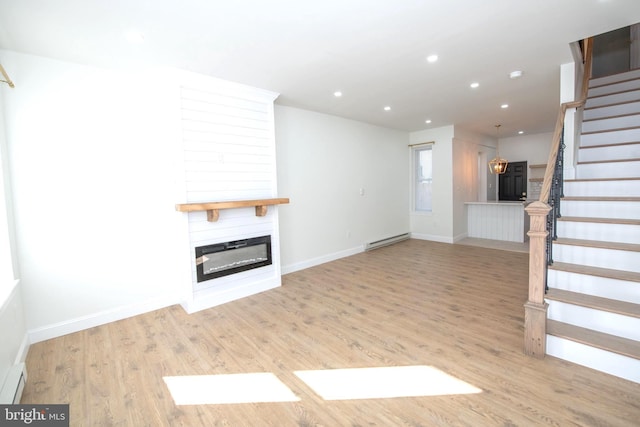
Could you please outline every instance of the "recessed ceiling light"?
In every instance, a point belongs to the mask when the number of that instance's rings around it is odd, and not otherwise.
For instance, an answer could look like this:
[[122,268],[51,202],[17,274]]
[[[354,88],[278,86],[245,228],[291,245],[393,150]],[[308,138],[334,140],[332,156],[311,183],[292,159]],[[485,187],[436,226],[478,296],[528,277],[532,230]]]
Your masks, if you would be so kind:
[[434,54],[431,55],[427,57],[427,61],[430,63],[433,63],[437,61],[438,59],[438,55]]
[[515,79],[519,78],[523,75],[523,71],[517,70],[516,71],[512,71],[509,75],[509,76],[511,79]]
[[391,109],[391,107],[389,106],[385,106],[384,109],[386,111],[390,111]]
[[470,87],[475,89],[476,88],[480,87],[479,86],[479,83],[478,82],[474,82],[470,84]]
[[342,92],[340,91],[335,91],[334,94],[335,97],[340,97],[342,96]]
[[430,124],[432,121],[429,119],[425,120],[426,125],[427,124]]
[[510,106],[509,105],[505,103],[506,104],[502,104],[501,107],[502,109],[506,109]]
[[131,43],[137,43],[135,44],[143,43],[145,40],[144,34],[139,31],[135,30],[130,30],[125,32],[125,38]]

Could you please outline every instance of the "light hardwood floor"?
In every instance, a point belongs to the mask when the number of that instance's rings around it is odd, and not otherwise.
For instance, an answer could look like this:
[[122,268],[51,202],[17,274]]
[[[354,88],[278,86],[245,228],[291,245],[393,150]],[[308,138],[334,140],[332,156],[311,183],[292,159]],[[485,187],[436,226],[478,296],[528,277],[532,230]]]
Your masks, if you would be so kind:
[[[22,403],[70,403],[71,425],[165,426],[533,426],[637,426],[640,422],[640,385],[550,357],[540,360],[523,356],[523,307],[527,293],[527,254],[460,245],[411,240],[283,276],[283,287],[190,315],[175,306],[32,345],[27,360],[29,376]],[[324,400],[296,376],[293,371],[344,368],[429,365],[481,389],[481,393],[352,400]],[[301,400],[296,402],[176,405],[162,377],[166,376],[273,373]],[[496,281],[494,273],[507,277]]]

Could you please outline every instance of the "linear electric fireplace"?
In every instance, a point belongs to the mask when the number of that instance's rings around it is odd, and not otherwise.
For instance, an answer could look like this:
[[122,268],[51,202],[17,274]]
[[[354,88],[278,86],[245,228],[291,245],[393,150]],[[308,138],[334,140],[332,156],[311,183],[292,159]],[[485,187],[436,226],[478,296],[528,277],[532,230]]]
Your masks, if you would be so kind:
[[271,244],[271,235],[208,245],[195,248],[195,256],[197,275],[197,282],[199,282],[273,264],[272,263]]

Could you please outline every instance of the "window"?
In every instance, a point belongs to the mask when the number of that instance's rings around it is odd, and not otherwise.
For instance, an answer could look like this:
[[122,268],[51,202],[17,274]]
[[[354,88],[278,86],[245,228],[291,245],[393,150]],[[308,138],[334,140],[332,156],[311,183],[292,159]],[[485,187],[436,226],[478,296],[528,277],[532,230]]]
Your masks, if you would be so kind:
[[422,146],[418,148],[414,148],[412,152],[413,156],[413,210],[421,212],[432,212],[432,148],[430,144],[429,146]]

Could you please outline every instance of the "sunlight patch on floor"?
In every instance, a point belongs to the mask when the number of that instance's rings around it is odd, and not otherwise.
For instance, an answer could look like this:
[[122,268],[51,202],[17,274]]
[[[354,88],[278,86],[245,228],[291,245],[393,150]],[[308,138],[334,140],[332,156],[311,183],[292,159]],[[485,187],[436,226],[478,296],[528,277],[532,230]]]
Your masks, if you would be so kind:
[[243,374],[215,375],[169,376],[163,378],[173,398],[176,405],[219,404],[248,403],[277,402],[292,402],[301,400],[293,392],[272,373],[247,373]]
[[415,366],[385,367],[298,371],[294,372],[297,376],[325,400],[343,400],[406,397],[433,396],[482,393],[481,389],[447,374],[440,370],[430,366],[419,365]]
[[[412,366],[382,367],[295,371],[294,374],[321,397],[325,400],[345,400],[435,396],[482,393],[482,390],[431,366],[418,365]],[[284,402],[301,401],[274,373],[246,373],[242,374],[175,376],[163,377],[176,405],[221,404]]]

